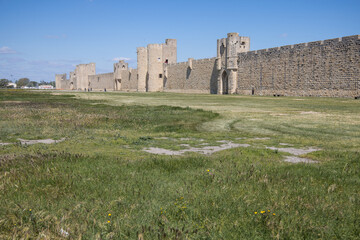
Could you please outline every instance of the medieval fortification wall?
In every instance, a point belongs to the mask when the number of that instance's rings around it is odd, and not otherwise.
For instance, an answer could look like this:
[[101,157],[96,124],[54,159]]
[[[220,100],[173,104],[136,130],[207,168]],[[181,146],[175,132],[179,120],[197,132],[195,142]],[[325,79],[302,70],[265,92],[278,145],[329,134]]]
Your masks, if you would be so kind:
[[254,51],[250,51],[250,38],[241,36],[237,33],[228,33],[227,38],[217,39],[217,56],[213,58],[196,60],[189,58],[187,62],[177,63],[177,39],[166,39],[165,43],[159,44],[150,44],[145,47],[137,47],[137,69],[128,68],[128,64],[122,60],[114,64],[114,72],[95,75],[95,63],[77,65],[75,71],[70,73],[69,79],[66,79],[66,74],[57,74],[55,78],[57,89],[97,90],[104,90],[150,92],[162,91],[167,92],[229,94],[305,96],[356,97],[360,97],[360,35],[278,47]]
[[215,66],[215,62],[216,58],[211,58],[207,59],[203,59],[197,60],[189,59],[188,62],[183,62],[175,64],[170,64],[165,71],[164,90],[166,92],[176,92],[199,93],[217,93],[217,72]]
[[106,89],[107,90],[113,90],[114,88],[114,74],[112,73],[106,73],[102,74],[90,75],[88,76],[89,84],[89,88],[93,90],[101,90],[101,91]]
[[122,77],[121,88],[122,91],[129,91],[133,92],[137,90],[138,85],[137,74],[137,69],[131,69],[131,68],[127,71],[122,73]]
[[359,96],[360,80],[360,40],[359,35],[314,42],[305,43],[242,53],[238,54],[238,86],[237,93],[242,94],[269,95],[316,96],[347,97]]

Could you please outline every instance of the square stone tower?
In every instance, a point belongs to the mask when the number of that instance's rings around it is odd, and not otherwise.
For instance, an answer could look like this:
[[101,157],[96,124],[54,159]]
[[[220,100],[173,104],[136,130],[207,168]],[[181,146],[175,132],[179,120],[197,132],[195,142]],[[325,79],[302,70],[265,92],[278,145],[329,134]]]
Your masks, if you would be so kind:
[[241,36],[237,33],[228,33],[227,38],[217,39],[217,61],[216,65],[219,72],[218,77],[218,94],[232,94],[236,92],[237,86],[237,71],[238,67],[237,63],[238,53],[250,51],[250,38]]
[[164,74],[167,64],[172,64],[177,62],[177,39],[166,39],[164,44],[150,44],[146,47],[141,47],[137,48],[138,77],[138,86],[137,90],[140,92],[154,92],[163,90],[164,78]]
[[128,62],[127,64],[124,60],[120,60],[118,63],[114,63],[114,74],[115,90],[121,90],[121,83],[123,79],[124,73],[128,71]]
[[95,75],[96,73],[96,68],[95,63],[90,63],[88,64],[83,64],[77,65],[75,71],[74,76],[75,74],[77,84],[76,88],[82,90],[88,89],[87,88],[89,87],[89,83],[88,76],[91,75]]
[[62,83],[65,81],[66,81],[66,73],[62,74],[56,74],[55,77],[55,83],[56,89],[64,89],[64,87]]

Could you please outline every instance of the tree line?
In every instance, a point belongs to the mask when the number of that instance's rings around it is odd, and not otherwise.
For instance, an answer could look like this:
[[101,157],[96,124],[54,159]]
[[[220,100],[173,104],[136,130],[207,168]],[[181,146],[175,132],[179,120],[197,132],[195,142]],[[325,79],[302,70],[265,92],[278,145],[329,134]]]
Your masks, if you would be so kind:
[[[15,81],[17,88],[26,87],[37,87],[40,85],[52,85],[54,88],[55,86],[55,81],[45,82],[47,81],[40,81],[40,83],[35,81],[30,81],[30,79],[28,78],[21,78]],[[7,79],[0,79],[0,88],[10,88],[14,87],[8,84],[13,82],[12,81]]]

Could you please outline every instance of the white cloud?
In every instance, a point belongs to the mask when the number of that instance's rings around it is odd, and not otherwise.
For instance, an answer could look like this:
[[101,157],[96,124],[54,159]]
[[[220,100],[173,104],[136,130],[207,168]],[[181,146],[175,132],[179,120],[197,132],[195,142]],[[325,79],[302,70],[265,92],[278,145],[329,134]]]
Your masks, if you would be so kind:
[[113,61],[121,61],[119,60],[130,61],[131,59],[132,58],[121,57],[116,57],[111,60]]
[[16,53],[16,51],[6,46],[2,47],[0,49],[0,54],[12,54]]

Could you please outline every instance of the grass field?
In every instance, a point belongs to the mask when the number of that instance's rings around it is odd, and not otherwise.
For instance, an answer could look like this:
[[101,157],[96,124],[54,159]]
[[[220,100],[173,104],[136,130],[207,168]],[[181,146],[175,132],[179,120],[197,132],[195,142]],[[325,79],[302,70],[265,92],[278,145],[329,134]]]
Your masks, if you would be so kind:
[[[360,101],[352,99],[320,98],[229,96],[157,93],[111,93],[49,92],[10,90],[2,90],[0,97],[0,239],[360,239]],[[143,151],[150,148],[165,149],[174,152],[192,148],[221,147],[225,142],[239,146],[210,154],[189,151],[179,155],[161,155]],[[312,160],[317,163],[290,163],[283,160],[292,155],[280,149],[317,149],[312,152],[295,156]],[[19,139],[33,140],[46,139],[63,140],[54,144],[22,145]]]

